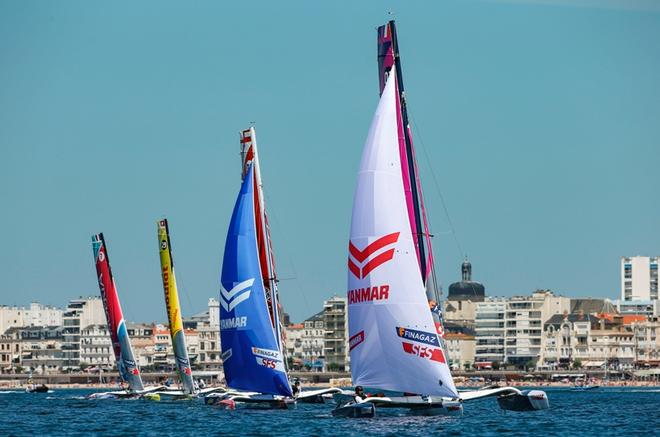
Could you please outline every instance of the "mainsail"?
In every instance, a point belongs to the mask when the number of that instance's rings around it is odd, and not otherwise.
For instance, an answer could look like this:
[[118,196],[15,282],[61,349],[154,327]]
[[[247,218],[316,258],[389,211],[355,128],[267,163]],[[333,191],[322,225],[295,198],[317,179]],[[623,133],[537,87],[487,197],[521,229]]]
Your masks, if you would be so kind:
[[391,390],[452,397],[458,397],[425,294],[425,277],[420,269],[419,252],[411,226],[403,173],[399,139],[400,128],[397,72],[393,69],[388,75],[364,148],[354,200],[350,237],[348,265],[349,345],[351,356],[351,369],[354,384]]
[[127,330],[110,265],[105,241],[102,233],[92,236],[92,243],[98,281],[106,315],[115,357],[120,376],[124,382],[128,384],[128,390],[132,392],[139,392],[144,390],[143,384],[137,363],[134,356]]
[[174,270],[168,224],[167,219],[161,219],[157,223],[159,250],[161,266],[161,270],[171,338],[177,369],[182,385],[182,392],[189,394],[193,394],[195,390],[189,358],[186,345],[185,334],[183,326],[176,280]]
[[222,360],[227,385],[231,388],[292,397],[292,390],[287,377],[283,355],[278,342],[277,330],[273,325],[266,297],[266,293],[260,263],[257,235],[255,211],[255,197],[254,166],[249,164],[232,215],[226,241],[221,275],[220,310]]

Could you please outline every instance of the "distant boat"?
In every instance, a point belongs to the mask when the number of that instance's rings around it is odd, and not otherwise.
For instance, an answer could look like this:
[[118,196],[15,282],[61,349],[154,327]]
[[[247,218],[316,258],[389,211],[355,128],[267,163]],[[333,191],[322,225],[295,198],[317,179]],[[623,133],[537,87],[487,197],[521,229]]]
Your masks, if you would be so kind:
[[98,282],[103,303],[115,357],[120,377],[127,386],[125,390],[93,394],[88,397],[92,398],[135,397],[145,396],[160,387],[145,389],[137,362],[134,355],[123,314],[110,264],[106,245],[103,234],[99,233],[92,237],[92,244],[95,261]]
[[[431,242],[407,113],[395,23],[391,21],[378,29],[378,60],[381,97],[372,122],[363,152],[354,199],[348,255],[348,299],[349,343],[353,384],[380,391],[385,390],[404,393],[400,396],[355,397],[354,401],[344,395],[337,395],[338,407],[332,414],[336,416],[361,417],[373,415],[374,411],[365,410],[361,404],[370,403],[377,407],[407,408],[414,414],[462,414],[462,401],[491,396],[508,395],[511,402],[499,404],[502,408],[515,410],[544,408],[542,401],[532,403],[528,394],[511,387],[461,394],[456,390],[448,364],[435,275]],[[534,390],[533,396],[546,398],[545,393]]]
[[30,383],[26,389],[27,394],[28,393],[46,393],[50,390],[49,389],[45,384],[34,384]]
[[168,222],[166,218],[157,221],[157,231],[162,279],[170,334],[177,371],[182,385],[181,390],[163,390],[156,392],[160,395],[182,398],[191,398],[201,394],[223,390],[219,388],[207,388],[201,390],[195,383],[185,337],[178,291],[174,268]]
[[188,354],[180,307],[176,280],[174,270],[174,265],[171,250],[171,246],[167,219],[163,218],[157,222],[158,239],[161,268],[161,274],[163,285],[171,339],[177,371],[182,385],[182,391],[184,395],[194,395],[197,390],[194,383],[190,361]]
[[600,388],[600,386],[598,385],[576,385],[572,387],[571,386],[571,390],[576,391],[585,391],[592,390]]

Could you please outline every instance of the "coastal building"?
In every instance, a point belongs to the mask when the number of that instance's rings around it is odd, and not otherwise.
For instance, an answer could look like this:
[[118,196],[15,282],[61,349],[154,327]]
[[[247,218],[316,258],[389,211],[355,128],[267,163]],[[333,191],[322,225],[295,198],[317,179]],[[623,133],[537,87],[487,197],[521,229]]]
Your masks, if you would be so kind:
[[155,324],[133,323],[129,322],[127,325],[127,333],[128,333],[137,363],[143,370],[147,369],[153,365],[155,350],[155,339],[154,335],[155,329]]
[[203,370],[222,370],[220,335],[218,327],[211,327],[208,322],[198,326],[199,347],[198,352],[198,365]]
[[101,325],[106,323],[105,314],[101,298],[97,297],[82,297],[78,299],[71,300],[63,314],[63,343],[62,348],[64,352],[64,358],[63,370],[73,370],[78,369],[80,362],[80,346],[81,328],[91,325]]
[[153,361],[152,363],[156,370],[165,371],[173,371],[175,363],[172,346],[171,347],[170,332],[168,328],[161,324],[156,324],[154,331],[154,350]]
[[[196,368],[198,363],[199,354],[198,353],[200,341],[199,340],[199,334],[197,329],[184,329],[184,333],[188,355],[191,367]],[[174,355],[171,359],[175,360]]]
[[307,369],[318,371],[324,370],[325,364],[325,355],[324,351],[325,337],[325,319],[324,312],[322,311],[303,321],[303,331],[301,336],[302,350],[302,356],[303,366]]
[[198,356],[197,365],[203,370],[222,370],[221,351],[219,313],[219,301],[214,298],[209,298],[208,305],[207,318],[199,323],[197,327],[199,345],[198,346]]
[[460,282],[453,283],[449,287],[447,300],[452,301],[460,301],[483,302],[485,298],[485,289],[484,285],[478,282],[472,281],[472,265],[466,258],[461,267],[462,278]]
[[631,257],[621,257],[621,300],[625,301],[648,300],[659,300],[658,287],[658,257],[637,256]]
[[304,323],[299,323],[297,324],[290,324],[284,328],[285,346],[286,355],[293,369],[300,370],[303,366],[303,359],[302,336],[304,332]]
[[326,369],[330,371],[336,370],[343,371],[349,371],[350,356],[347,349],[348,336],[347,299],[342,297],[335,296],[330,299],[325,301],[323,309],[324,335],[324,346],[326,365]]
[[59,326],[44,327],[34,326],[28,327],[15,327],[8,330],[6,334],[13,337],[14,341],[18,344],[19,353],[17,363],[26,370],[39,374],[49,373],[59,371],[64,367],[65,359],[63,351],[63,327]]
[[631,328],[634,335],[635,349],[635,365],[645,367],[660,367],[660,318],[656,317],[649,317],[645,319],[631,322]]
[[105,324],[93,324],[85,327],[81,330],[80,341],[80,367],[87,366],[100,368],[104,370],[112,369],[115,365],[115,359],[109,330]]
[[630,314],[645,315],[649,317],[660,317],[660,300],[632,300],[628,301],[622,300],[616,300],[612,302],[616,309],[615,311],[607,311],[610,312],[617,312],[621,314]]
[[596,368],[601,367],[608,369],[619,370],[625,370],[633,368],[635,360],[635,341],[633,331],[625,324],[622,316],[614,316],[611,321],[604,317],[599,318],[598,323],[593,325],[590,333],[589,346],[589,357],[590,361],[583,366],[588,368],[592,367]]
[[0,334],[0,373],[4,373],[9,372],[13,369],[14,351],[14,346],[15,342],[11,335]]
[[462,333],[455,333],[447,332],[445,335],[445,343],[448,354],[448,364],[452,370],[468,370],[473,367],[475,359],[475,349],[476,343],[475,336]]
[[505,359],[504,339],[505,335],[505,324],[506,302],[504,298],[498,298],[488,297],[482,302],[476,303],[475,312],[475,361],[474,366],[477,368],[490,368],[494,365],[503,363]]
[[537,290],[530,296],[515,296],[506,300],[505,324],[505,360],[507,364],[523,366],[538,362],[541,356],[541,348],[543,323],[554,315],[568,313],[570,306],[570,299],[562,296],[555,296],[550,290]]
[[63,310],[55,307],[33,302],[28,308],[22,307],[18,307],[0,306],[0,334],[2,334],[8,329],[12,327],[37,326],[61,326],[63,322]]
[[541,353],[537,365],[538,369],[571,369],[576,361],[586,365],[590,360],[589,341],[592,324],[598,323],[597,316],[581,313],[566,313],[561,315],[555,314],[544,323]]

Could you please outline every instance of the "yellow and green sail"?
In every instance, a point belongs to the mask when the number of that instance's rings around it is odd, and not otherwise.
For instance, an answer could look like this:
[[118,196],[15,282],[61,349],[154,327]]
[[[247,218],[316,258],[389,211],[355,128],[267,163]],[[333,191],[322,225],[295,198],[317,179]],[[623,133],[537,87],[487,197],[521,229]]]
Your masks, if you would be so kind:
[[183,393],[194,394],[195,388],[189,358],[187,351],[182,319],[172,257],[167,219],[162,219],[157,222],[158,228],[158,237],[161,268],[169,326],[172,343],[177,369],[182,385]]

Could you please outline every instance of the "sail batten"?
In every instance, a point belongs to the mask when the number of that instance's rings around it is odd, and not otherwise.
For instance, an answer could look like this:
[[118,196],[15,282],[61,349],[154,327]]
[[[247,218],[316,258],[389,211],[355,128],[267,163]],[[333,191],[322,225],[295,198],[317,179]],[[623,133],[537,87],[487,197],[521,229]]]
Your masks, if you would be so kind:
[[96,268],[98,282],[111,338],[114,353],[120,377],[128,386],[128,390],[132,392],[139,392],[145,390],[141,377],[138,365],[135,359],[119,299],[109,260],[106,244],[102,233],[92,236],[92,245]]
[[195,393],[195,389],[190,361],[187,349],[179,299],[177,284],[175,274],[167,219],[162,219],[157,222],[157,229],[161,270],[170,334],[176,364],[177,372],[182,384],[182,391],[187,394],[191,394]]
[[420,268],[420,260],[415,243],[417,237],[412,231],[401,159],[410,155],[401,151],[397,71],[392,69],[387,76],[379,104],[373,119],[363,152],[354,200],[349,247],[348,270],[349,343],[353,384],[383,389],[424,394],[457,397],[456,391],[425,295],[424,276]]

